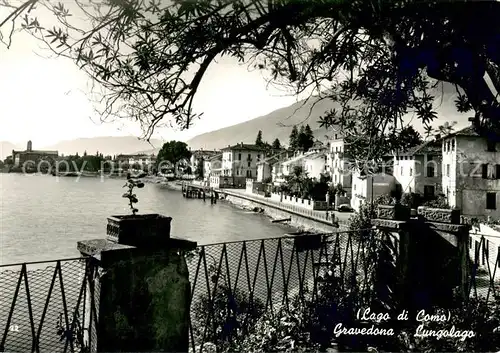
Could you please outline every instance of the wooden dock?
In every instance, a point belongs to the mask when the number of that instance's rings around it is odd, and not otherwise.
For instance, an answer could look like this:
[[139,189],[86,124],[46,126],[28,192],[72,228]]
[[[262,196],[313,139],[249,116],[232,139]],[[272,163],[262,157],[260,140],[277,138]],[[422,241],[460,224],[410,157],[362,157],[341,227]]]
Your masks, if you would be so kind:
[[213,188],[206,186],[201,186],[189,184],[184,184],[183,182],[182,187],[182,193],[185,198],[194,198],[206,200],[208,197],[213,205],[218,198],[218,193]]

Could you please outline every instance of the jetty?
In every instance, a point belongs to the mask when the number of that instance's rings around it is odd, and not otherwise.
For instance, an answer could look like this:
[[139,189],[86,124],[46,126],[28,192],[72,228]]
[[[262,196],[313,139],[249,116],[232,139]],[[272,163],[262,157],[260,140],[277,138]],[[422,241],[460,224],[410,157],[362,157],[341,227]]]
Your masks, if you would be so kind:
[[193,198],[202,199],[205,201],[207,197],[210,198],[211,204],[215,204],[217,199],[219,198],[219,193],[212,188],[213,187],[195,185],[191,184],[183,183],[182,186],[182,193],[185,198]]

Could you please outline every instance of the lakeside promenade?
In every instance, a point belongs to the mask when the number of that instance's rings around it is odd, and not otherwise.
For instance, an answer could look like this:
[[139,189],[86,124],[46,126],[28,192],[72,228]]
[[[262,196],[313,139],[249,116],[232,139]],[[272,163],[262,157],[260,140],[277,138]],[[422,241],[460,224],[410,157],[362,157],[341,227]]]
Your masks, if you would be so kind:
[[349,223],[349,218],[354,214],[350,212],[329,211],[329,218],[326,217],[326,211],[312,210],[306,209],[295,205],[291,205],[268,198],[261,195],[248,193],[243,189],[214,189],[220,193],[230,195],[241,198],[267,206],[271,207],[293,214],[308,218],[315,221],[330,225],[332,224],[332,215],[334,214],[337,221],[341,226],[347,226]]

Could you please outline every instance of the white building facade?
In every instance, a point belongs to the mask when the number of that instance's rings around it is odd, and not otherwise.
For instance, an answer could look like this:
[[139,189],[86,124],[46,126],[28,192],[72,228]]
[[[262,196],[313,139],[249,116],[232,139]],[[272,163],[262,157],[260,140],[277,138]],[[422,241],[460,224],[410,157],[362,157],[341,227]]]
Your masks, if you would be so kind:
[[500,210],[499,206],[500,196],[500,144],[482,137],[471,126],[445,137],[442,144],[442,185],[444,193],[449,205],[460,209],[462,214],[468,216],[483,217],[500,218]]
[[348,146],[345,142],[343,136],[336,132],[333,137],[329,142],[329,151],[326,162],[327,164],[326,171],[330,173],[331,180],[334,185],[340,184],[349,197],[352,193],[353,173],[352,168],[352,164],[349,159],[348,150]]
[[442,164],[441,141],[434,140],[425,142],[403,153],[397,153],[394,155],[393,174],[401,185],[403,193],[413,193],[421,195],[425,199],[430,199],[442,193],[441,183],[442,181]]

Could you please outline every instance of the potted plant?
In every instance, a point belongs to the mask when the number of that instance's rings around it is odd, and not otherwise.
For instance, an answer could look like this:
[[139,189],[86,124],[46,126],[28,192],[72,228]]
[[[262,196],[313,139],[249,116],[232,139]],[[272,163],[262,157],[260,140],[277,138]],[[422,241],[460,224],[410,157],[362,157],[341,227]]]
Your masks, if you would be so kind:
[[389,205],[377,205],[377,217],[381,219],[398,220],[403,221],[409,219],[410,215],[410,209],[407,207],[398,203],[394,203]]
[[156,214],[145,214],[141,215],[137,214],[139,210],[134,205],[139,202],[137,196],[134,192],[134,188],[143,188],[144,184],[140,179],[135,180],[129,177],[124,187],[128,187],[128,191],[121,196],[128,199],[128,203],[132,213],[131,215],[114,215],[108,218],[107,231],[107,236],[108,240],[122,244],[135,246],[142,245],[158,245],[162,242],[167,243],[170,237],[171,223],[172,218]]

